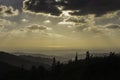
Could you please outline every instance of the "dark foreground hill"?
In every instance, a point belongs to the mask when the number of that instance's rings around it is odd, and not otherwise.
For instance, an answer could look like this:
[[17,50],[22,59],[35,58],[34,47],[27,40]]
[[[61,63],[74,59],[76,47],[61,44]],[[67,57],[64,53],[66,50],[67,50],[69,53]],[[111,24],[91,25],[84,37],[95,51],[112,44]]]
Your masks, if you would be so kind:
[[[120,80],[120,55],[117,55],[113,53],[110,53],[110,55],[105,57],[92,57],[88,51],[86,54],[86,58],[81,60],[79,60],[77,54],[74,61],[71,61],[71,60],[67,63],[65,64],[61,63],[58,61],[56,61],[56,58],[53,58],[53,63],[51,67],[52,68],[46,69],[45,67],[41,66],[38,67],[32,66],[32,68],[28,70],[24,69],[23,67],[19,68],[16,69],[16,67],[10,67],[10,65],[5,65],[6,67],[3,68],[3,71],[9,67],[11,70],[11,72],[8,71],[7,73],[0,77],[0,80]],[[3,65],[4,64],[0,63],[1,64]],[[12,70],[11,69],[13,69],[15,70]]]
[[4,62],[2,62],[0,60],[0,77],[2,77],[6,74],[12,71],[15,71],[19,69],[19,68],[8,64]]
[[27,56],[23,55],[25,56],[18,56],[11,54],[10,54],[6,52],[0,52],[0,61],[3,62],[4,62],[13,66],[20,67],[22,66],[23,67],[26,69],[30,69],[33,65],[37,67],[41,65],[48,68],[48,66],[49,68],[52,62],[52,59],[37,57]]

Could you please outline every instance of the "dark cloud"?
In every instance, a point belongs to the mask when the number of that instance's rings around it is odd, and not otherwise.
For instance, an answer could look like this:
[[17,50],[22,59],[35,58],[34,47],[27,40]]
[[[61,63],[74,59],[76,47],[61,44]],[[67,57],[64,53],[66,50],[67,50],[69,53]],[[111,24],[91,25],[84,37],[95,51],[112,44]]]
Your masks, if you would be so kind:
[[51,15],[55,15],[58,16],[62,13],[57,7],[56,5],[55,7],[54,1],[50,0],[52,1],[42,0],[31,0],[27,1],[24,1],[24,9],[30,10],[35,12],[39,12],[50,13]]
[[61,13],[61,11],[55,6],[63,6],[64,8],[64,10],[78,10],[75,12],[70,14],[77,15],[81,15],[92,14],[96,14],[98,16],[105,14],[109,12],[119,10],[120,8],[120,0],[63,0],[56,2],[56,0],[28,0],[30,1],[25,1],[25,7],[28,11],[29,10],[37,12],[41,12],[50,13],[53,15],[60,15]]
[[118,4],[120,4],[120,0],[68,0],[68,2],[66,6],[65,5],[65,9],[75,10],[79,10],[73,13],[70,14],[77,15],[81,15],[92,14],[96,14],[98,16],[105,14],[109,12],[119,10],[120,9],[120,5]]
[[106,28],[113,29],[120,29],[120,25],[116,24],[112,24],[107,26],[106,27]]
[[[77,9],[82,11],[78,11],[72,14],[75,14],[73,15],[87,14],[96,14],[98,16],[105,14],[109,12],[119,10],[120,9],[120,5],[118,4],[120,4],[120,0],[75,0],[76,3],[72,3],[75,1],[70,0],[71,5],[68,4],[67,8],[70,9],[72,9],[68,6],[73,6],[72,8],[76,10],[77,10]],[[74,6],[75,4],[77,6]],[[80,5],[82,6],[79,6]]]

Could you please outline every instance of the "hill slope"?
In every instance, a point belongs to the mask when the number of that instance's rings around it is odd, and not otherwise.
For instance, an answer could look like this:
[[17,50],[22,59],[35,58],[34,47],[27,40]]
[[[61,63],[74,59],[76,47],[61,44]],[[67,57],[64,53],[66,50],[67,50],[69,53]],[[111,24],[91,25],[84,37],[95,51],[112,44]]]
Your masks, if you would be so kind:
[[[11,65],[19,67],[24,66],[24,68],[28,69],[32,67],[33,65],[36,66],[36,67],[41,65],[45,67],[49,67],[51,63],[49,63],[53,61],[50,59],[49,59],[38,57],[24,56],[18,56],[4,52],[0,52],[0,61],[3,62],[7,63]],[[47,62],[48,61],[50,62]]]

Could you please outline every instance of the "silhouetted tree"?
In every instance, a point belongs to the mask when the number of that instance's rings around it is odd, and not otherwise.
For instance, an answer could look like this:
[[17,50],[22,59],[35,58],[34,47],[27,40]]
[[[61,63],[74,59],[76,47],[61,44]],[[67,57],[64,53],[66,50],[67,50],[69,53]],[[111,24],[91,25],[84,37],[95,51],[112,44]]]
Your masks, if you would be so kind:
[[78,62],[78,53],[76,51],[75,62]]
[[110,55],[108,56],[115,56],[115,52],[110,52]]
[[54,56],[53,59],[52,67],[55,67],[56,65],[56,58]]
[[90,54],[88,50],[86,53],[86,60],[89,60],[90,58]]

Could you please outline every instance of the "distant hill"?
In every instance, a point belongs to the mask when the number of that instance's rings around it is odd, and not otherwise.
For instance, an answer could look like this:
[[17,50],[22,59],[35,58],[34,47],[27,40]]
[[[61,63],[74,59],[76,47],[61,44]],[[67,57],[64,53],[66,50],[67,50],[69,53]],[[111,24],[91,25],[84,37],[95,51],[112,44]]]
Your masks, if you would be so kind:
[[[50,59],[54,59],[52,58],[55,57],[57,61],[64,62],[62,63],[69,61],[67,60],[72,59],[64,56],[49,55],[39,54],[31,54],[31,56],[36,57],[41,57]],[[57,54],[57,53],[56,52],[56,54]]]
[[51,65],[52,63],[52,59],[43,57],[38,56],[34,57],[36,56],[24,55],[20,55],[19,57],[23,58],[21,59],[27,60],[33,62],[40,63],[44,65]]
[[[76,55],[76,51],[71,51],[71,52],[70,51],[55,51],[55,52],[53,51],[54,54],[51,54],[50,55],[45,53],[49,53],[49,52],[46,51],[46,52],[33,53],[31,52],[31,53],[28,53],[27,52],[25,53],[25,52],[15,52],[14,54],[16,55],[23,55],[24,56],[25,55],[26,57],[31,56],[31,57],[41,57],[41,58],[48,58],[48,59],[53,59],[53,57],[55,57],[57,61],[63,62],[63,63],[69,61],[69,60],[74,60],[75,57]],[[98,56],[98,57],[108,56],[110,54],[106,52],[97,52],[96,54],[95,52],[90,52],[92,56],[93,55],[95,57],[95,56]],[[78,53],[78,57],[79,59],[85,59],[86,56],[86,54],[84,50],[83,52],[77,52]],[[52,53],[51,51],[50,53]],[[27,55],[29,55],[27,56]],[[55,55],[54,55],[55,54]],[[61,54],[61,55],[60,55]]]
[[43,58],[39,57],[25,56],[18,56],[11,54],[10,54],[6,52],[0,52],[0,61],[3,62],[7,63],[14,66],[21,67],[22,66],[27,69],[31,68],[33,65],[37,67],[41,65],[48,68],[48,66],[49,68],[52,62],[52,59]]
[[[23,57],[28,57],[26,58],[30,57],[28,58],[33,57],[37,58],[41,57],[39,58],[44,58],[48,61],[47,62],[52,62],[50,61],[54,58],[52,57],[55,57],[57,61],[63,62],[63,63],[68,61],[69,60],[73,58],[73,57],[75,57],[75,53],[74,55],[73,53],[74,56],[73,56],[72,57],[72,58],[67,56],[72,55],[70,54],[66,55],[66,56],[64,55],[65,56],[54,55],[50,55],[42,53],[38,52],[40,53],[36,53],[30,52],[32,53],[26,52],[14,52],[13,54]],[[56,54],[58,54],[57,52]],[[46,63],[48,64],[50,63]]]

